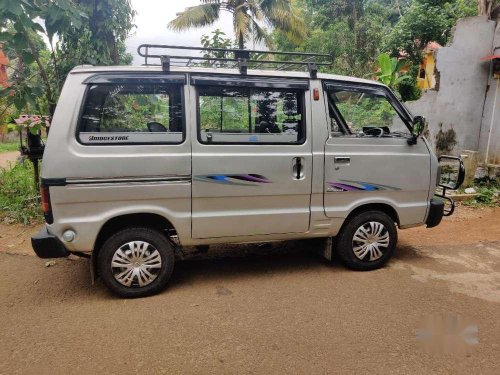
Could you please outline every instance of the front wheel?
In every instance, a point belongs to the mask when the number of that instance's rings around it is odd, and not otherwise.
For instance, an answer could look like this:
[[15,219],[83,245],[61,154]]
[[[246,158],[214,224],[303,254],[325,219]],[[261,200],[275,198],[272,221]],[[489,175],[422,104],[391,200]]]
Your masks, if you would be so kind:
[[142,297],[158,293],[164,288],[172,273],[175,259],[174,252],[165,235],[159,231],[151,228],[131,227],[119,231],[110,236],[99,251],[98,260],[99,273],[106,286],[116,295],[127,298],[136,297]]
[[394,251],[397,241],[397,230],[393,219],[385,213],[380,211],[366,211],[358,214],[349,219],[345,224],[336,238],[334,242],[337,253],[343,263],[349,268],[362,271],[373,270],[382,267],[388,260]]

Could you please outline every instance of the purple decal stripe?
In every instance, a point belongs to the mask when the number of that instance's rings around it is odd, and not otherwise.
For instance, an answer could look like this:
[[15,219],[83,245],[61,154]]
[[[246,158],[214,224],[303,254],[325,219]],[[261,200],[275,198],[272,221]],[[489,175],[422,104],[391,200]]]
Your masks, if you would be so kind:
[[340,189],[347,191],[355,191],[362,190],[364,189],[355,186],[341,183],[335,183],[329,182],[329,185],[332,187]]
[[271,181],[264,176],[255,174],[246,174],[244,175],[229,175],[230,178],[240,179],[243,180],[255,182],[266,183],[271,183]]
[[332,188],[337,189],[341,191],[365,191],[388,190],[400,190],[402,189],[393,186],[383,185],[359,181],[339,180],[343,182],[336,182],[330,181],[326,183]]
[[[218,175],[204,175],[196,176],[195,179],[199,181],[212,182],[216,183],[236,185],[247,186],[252,186],[247,183],[254,183],[258,184],[265,183],[271,183],[273,182],[264,176],[256,174],[240,174],[222,175],[216,174]],[[247,184],[235,182],[237,181],[246,182]]]
[[367,190],[374,190],[374,188],[377,190],[401,190],[400,188],[392,186],[379,184],[372,183],[361,181],[360,181],[341,180],[342,182],[355,183],[363,185],[366,189]]

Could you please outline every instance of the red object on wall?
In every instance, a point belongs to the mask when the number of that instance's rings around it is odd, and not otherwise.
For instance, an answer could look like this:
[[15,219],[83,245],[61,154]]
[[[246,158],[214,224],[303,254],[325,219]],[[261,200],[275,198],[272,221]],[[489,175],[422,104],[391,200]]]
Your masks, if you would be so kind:
[[490,61],[498,59],[500,59],[500,55],[491,55],[489,56],[488,56],[481,58],[481,61],[487,62],[485,61]]
[[492,55],[484,57],[480,60],[483,62],[492,62],[492,69],[494,77],[498,79],[499,77],[500,79],[500,55],[498,54],[494,54],[496,55]]
[[4,88],[9,86],[8,82],[8,78],[6,70],[6,66],[10,65],[9,64],[9,60],[5,55],[2,49],[2,45],[0,43],[0,85]]

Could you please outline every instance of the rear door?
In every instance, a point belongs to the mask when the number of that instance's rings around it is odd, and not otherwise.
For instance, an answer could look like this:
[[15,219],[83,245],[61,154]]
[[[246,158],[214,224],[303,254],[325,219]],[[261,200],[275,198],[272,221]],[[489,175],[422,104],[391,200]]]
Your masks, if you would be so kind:
[[191,101],[196,104],[196,138],[193,142],[192,167],[193,173],[192,238],[212,238],[307,232],[309,227],[312,166],[312,157],[310,135],[310,107],[306,99],[309,85],[307,79],[284,79],[253,77],[192,76],[191,81]]
[[430,154],[426,143],[420,139],[416,145],[409,145],[407,141],[410,136],[410,115],[389,90],[383,86],[332,81],[325,83],[325,99],[331,126],[330,136],[325,145],[325,173],[324,198],[325,214],[329,217],[345,217],[349,211],[358,206],[369,203],[382,203],[390,205],[397,210],[402,226],[422,223],[425,219],[429,197],[430,175]]

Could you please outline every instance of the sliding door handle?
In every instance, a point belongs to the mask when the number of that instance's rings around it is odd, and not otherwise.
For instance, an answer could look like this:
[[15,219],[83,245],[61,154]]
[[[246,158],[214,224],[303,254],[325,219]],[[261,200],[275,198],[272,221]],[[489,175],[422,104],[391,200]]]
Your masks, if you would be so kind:
[[349,164],[351,159],[347,156],[335,156],[334,159],[334,163],[337,164]]
[[293,157],[292,168],[292,175],[295,180],[300,180],[304,178],[304,166],[305,168],[304,158],[300,157],[295,157],[294,159]]

